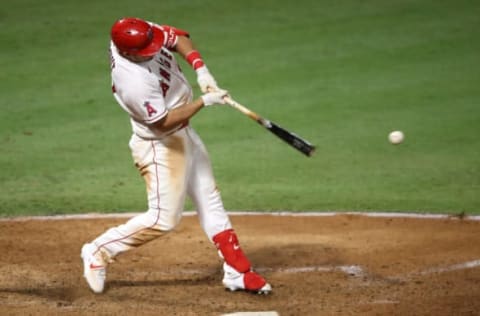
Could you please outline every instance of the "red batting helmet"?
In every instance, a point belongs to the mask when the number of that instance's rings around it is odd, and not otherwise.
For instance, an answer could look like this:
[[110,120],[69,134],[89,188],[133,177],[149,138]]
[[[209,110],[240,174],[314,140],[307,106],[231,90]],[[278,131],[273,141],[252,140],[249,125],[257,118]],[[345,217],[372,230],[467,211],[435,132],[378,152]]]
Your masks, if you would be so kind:
[[120,52],[128,53],[134,55],[148,57],[155,55],[159,51],[163,44],[164,40],[164,35],[162,31],[156,27],[153,26],[141,19],[135,18],[124,18],[115,22],[111,30],[111,39]]

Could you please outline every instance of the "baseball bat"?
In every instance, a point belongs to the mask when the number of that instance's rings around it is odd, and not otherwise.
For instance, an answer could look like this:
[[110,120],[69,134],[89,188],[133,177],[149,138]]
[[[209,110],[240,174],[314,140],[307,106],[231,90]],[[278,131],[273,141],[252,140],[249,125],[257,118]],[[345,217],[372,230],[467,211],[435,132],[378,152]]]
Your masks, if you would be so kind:
[[225,97],[225,102],[253,120],[257,122],[265,128],[288,144],[304,154],[309,157],[312,156],[315,150],[315,146],[311,144],[297,135],[281,127],[277,124],[267,119],[262,117],[245,106],[237,102],[229,97]]

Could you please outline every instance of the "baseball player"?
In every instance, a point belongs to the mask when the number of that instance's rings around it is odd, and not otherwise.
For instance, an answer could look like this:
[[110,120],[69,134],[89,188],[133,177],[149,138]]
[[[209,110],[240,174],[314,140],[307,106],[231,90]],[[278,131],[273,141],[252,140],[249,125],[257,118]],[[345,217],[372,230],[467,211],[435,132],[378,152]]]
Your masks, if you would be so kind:
[[[191,198],[196,207],[200,224],[210,241],[214,243],[222,260],[224,272],[223,283],[227,289],[249,291],[266,294],[272,290],[264,278],[252,270],[251,263],[240,247],[239,241],[225,210],[215,182],[210,161],[204,144],[188,122],[201,108],[217,104],[225,104],[224,98],[228,93],[218,87],[187,32],[171,26],[160,25],[135,18],[124,18],[115,22],[111,30],[110,57],[113,94],[118,104],[129,114],[133,133],[129,143],[135,165],[145,180],[147,189],[148,208],[146,212],[132,218],[124,224],[111,228],[89,243],[84,244],[81,251],[84,267],[84,276],[93,293],[101,293],[104,289],[107,265],[118,255],[133,248],[138,247],[174,229],[180,222],[186,196]],[[197,73],[197,81],[203,93],[201,97],[194,99],[192,89],[177,63],[176,54],[185,59]]]

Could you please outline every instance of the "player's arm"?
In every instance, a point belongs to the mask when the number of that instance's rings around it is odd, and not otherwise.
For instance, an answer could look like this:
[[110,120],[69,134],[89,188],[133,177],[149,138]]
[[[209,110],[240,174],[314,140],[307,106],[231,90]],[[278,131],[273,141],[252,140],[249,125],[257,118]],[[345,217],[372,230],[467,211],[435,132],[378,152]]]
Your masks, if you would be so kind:
[[154,127],[162,131],[167,131],[171,130],[177,126],[183,124],[187,123],[189,119],[195,115],[202,107],[211,105],[216,104],[225,104],[224,97],[228,95],[228,92],[223,90],[218,90],[218,91],[207,93],[198,98],[191,102],[180,106],[168,111],[166,115],[161,119],[157,122],[153,123]]
[[184,124],[204,106],[203,98],[198,98],[192,102],[180,106],[168,111],[168,113],[161,119],[153,124],[156,129],[163,131],[168,131],[174,128],[179,125]]
[[[205,65],[200,54],[196,48],[193,42],[189,37],[185,36],[178,36],[177,42],[175,46],[176,52],[180,54],[193,68],[195,70]],[[197,52],[198,56],[195,56],[195,52]]]
[[197,75],[197,81],[200,87],[201,91],[205,93],[211,90],[220,90],[215,80],[209,71],[203,60],[201,55],[195,47],[194,43],[187,35],[182,35],[177,37],[177,41],[175,47],[176,52],[180,54],[192,67],[196,71]]

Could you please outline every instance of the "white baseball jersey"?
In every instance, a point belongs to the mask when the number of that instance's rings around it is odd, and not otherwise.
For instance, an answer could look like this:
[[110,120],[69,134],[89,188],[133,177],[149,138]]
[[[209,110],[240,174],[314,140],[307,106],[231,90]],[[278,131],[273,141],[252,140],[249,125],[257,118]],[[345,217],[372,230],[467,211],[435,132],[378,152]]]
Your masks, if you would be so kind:
[[152,124],[165,116],[169,110],[191,101],[193,95],[191,87],[181,70],[173,54],[165,47],[173,47],[176,43],[177,37],[170,36],[165,32],[165,46],[151,60],[141,63],[132,63],[119,54],[114,44],[110,43],[112,88],[114,96],[121,107],[130,115],[133,132],[138,136],[144,139],[158,139],[181,127],[179,126],[166,133],[154,128]]

